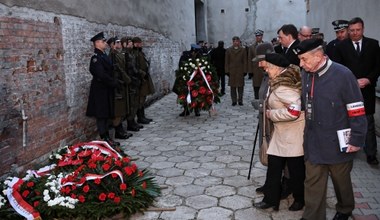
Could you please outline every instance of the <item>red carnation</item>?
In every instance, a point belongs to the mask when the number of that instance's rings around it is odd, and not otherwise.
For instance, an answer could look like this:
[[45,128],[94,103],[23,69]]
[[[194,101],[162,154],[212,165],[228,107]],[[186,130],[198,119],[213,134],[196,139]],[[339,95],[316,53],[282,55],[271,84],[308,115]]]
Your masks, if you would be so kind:
[[198,95],[198,91],[194,90],[191,92],[192,96],[193,97],[197,97]]
[[23,198],[24,197],[26,197],[30,194],[29,190],[24,190],[22,193]]
[[74,193],[71,193],[70,197],[74,199],[78,198],[77,197]]
[[106,163],[102,165],[102,167],[104,171],[108,171],[110,169],[110,165]]
[[123,184],[120,184],[120,190],[125,191],[127,189],[127,185],[125,183],[121,183]]
[[192,102],[191,104],[191,108],[195,108],[197,104],[196,102]]
[[126,167],[125,166],[124,171],[128,176],[132,175],[133,171],[134,170],[130,167]]
[[87,193],[90,189],[89,185],[85,185],[83,188],[83,192]]
[[131,160],[127,157],[125,157],[122,159],[124,163],[129,163],[130,161]]
[[38,191],[36,190],[34,191],[37,196],[41,195],[42,194]]
[[140,170],[138,175],[140,176],[138,177],[142,177],[144,175],[142,171]]
[[31,188],[32,187],[34,186],[34,182],[27,182],[27,187]]
[[95,184],[99,185],[101,183],[101,179],[100,178],[96,178],[94,181]]
[[94,169],[96,168],[96,164],[94,163],[90,163],[89,162],[88,167]]
[[109,193],[108,193],[107,197],[111,199],[113,199],[115,197],[115,193],[111,192]]
[[148,184],[144,181],[142,184],[142,188],[145,189],[146,189],[147,185]]
[[199,93],[201,94],[205,94],[206,92],[206,88],[202,86],[199,88]]
[[36,207],[39,205],[39,201],[34,201],[33,206]]
[[100,201],[105,201],[107,197],[108,196],[104,193],[101,193],[98,198],[99,198]]
[[120,160],[116,160],[114,163],[116,164],[114,165],[121,167],[122,166],[122,162]]
[[193,81],[189,81],[188,80],[187,85],[191,87],[192,85],[193,87],[194,83]]
[[119,176],[115,173],[113,173],[112,172],[111,177],[115,179],[116,178]]
[[181,100],[185,100],[186,96],[184,95],[180,95],[178,98]]
[[209,83],[212,79],[211,75],[207,75],[206,78]]
[[120,197],[115,197],[114,200],[115,203],[120,203],[121,199]]
[[135,197],[136,193],[135,189],[132,189],[131,192],[132,197]]
[[78,198],[78,200],[82,203],[86,202],[85,201],[85,197],[83,195],[79,195]]

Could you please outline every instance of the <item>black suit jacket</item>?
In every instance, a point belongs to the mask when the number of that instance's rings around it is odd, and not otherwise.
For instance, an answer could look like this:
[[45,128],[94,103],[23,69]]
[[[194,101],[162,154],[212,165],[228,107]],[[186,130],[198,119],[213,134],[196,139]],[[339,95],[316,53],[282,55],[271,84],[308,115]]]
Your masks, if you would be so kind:
[[287,50],[284,55],[285,55],[285,56],[291,64],[293,64],[299,66],[300,62],[299,58],[298,57],[294,52],[293,50],[294,50],[296,46],[301,42],[297,39]]
[[350,69],[356,77],[357,79],[362,78],[368,78],[371,84],[361,89],[365,104],[366,114],[375,114],[375,104],[376,100],[375,89],[378,78],[380,74],[380,49],[378,41],[367,37],[363,37],[362,41],[362,45],[360,54],[357,53],[351,39],[346,39],[342,41],[336,45],[336,51],[334,59],[335,61],[344,65]]

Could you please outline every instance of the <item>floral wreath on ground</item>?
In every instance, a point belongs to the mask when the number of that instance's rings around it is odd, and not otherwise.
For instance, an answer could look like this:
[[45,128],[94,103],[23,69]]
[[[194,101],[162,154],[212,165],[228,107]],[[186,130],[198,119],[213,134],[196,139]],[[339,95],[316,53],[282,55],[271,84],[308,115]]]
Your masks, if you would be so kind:
[[0,219],[73,219],[97,219],[114,216],[121,213],[127,218],[135,213],[140,212],[149,207],[160,194],[160,188],[147,170],[139,170],[131,158],[124,154],[116,151],[105,141],[93,141],[88,143],[82,143],[60,149],[49,157],[52,164],[37,170],[29,170],[24,178],[9,177],[0,185],[3,195],[0,194]]
[[195,109],[199,109],[207,111],[213,108],[213,103],[219,103],[220,101],[219,86],[218,77],[215,69],[209,62],[206,58],[191,58],[186,61],[182,62],[178,70],[176,70],[176,78],[173,90],[178,96],[177,101],[178,103],[191,111]]

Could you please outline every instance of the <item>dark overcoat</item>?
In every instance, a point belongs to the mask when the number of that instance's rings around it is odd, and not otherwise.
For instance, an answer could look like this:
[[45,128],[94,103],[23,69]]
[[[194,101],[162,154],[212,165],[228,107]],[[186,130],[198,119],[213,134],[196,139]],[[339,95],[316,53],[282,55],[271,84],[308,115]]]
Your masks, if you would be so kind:
[[241,47],[235,48],[232,46],[226,50],[225,61],[225,72],[230,74],[229,75],[228,85],[232,87],[243,87],[244,85],[244,76],[246,72],[247,74],[247,52],[245,48]]
[[106,54],[99,49],[95,49],[94,54],[91,58],[89,70],[93,77],[91,83],[89,96],[86,114],[86,116],[100,118],[114,118],[114,90],[117,86],[117,81],[112,75],[113,65],[112,67],[112,62]]
[[375,113],[376,98],[375,89],[376,85],[380,72],[380,50],[378,41],[367,37],[362,37],[362,44],[361,53],[358,55],[352,42],[349,38],[342,41],[336,45],[336,51],[334,59],[337,62],[342,64],[350,69],[353,73],[357,79],[362,78],[368,78],[371,83],[364,88],[360,88],[364,99],[365,110],[367,115],[371,115]]

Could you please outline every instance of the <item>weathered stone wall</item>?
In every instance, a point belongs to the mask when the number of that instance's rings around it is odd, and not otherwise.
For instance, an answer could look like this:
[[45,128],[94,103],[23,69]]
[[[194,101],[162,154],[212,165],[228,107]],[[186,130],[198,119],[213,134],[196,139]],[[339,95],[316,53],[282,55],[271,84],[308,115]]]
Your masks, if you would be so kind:
[[[93,139],[96,134],[95,120],[85,116],[90,82],[92,77],[88,70],[90,58],[93,52],[92,44],[89,40],[93,35],[104,30],[107,36],[140,36],[144,42],[144,50],[151,64],[151,73],[157,92],[148,98],[149,102],[168,93],[173,85],[174,77],[174,72],[178,64],[179,57],[185,45],[194,41],[186,41],[174,40],[167,32],[108,22],[98,23],[86,18],[62,14],[58,12],[48,12],[53,10],[34,9],[38,4],[31,5],[30,1],[26,1],[29,7],[9,6],[0,3],[0,70],[0,171],[0,175],[12,171],[21,171],[45,160],[49,154],[60,146]],[[23,148],[23,124],[21,112],[21,102],[27,116],[27,130],[26,146]],[[194,21],[188,29],[193,29]],[[162,13],[166,15],[162,10],[155,13]]]
[[297,27],[300,27],[306,24],[306,6],[304,0],[284,0],[280,1],[276,0],[234,0],[232,5],[231,1],[209,0],[207,2],[207,25],[208,41],[216,45],[219,40],[225,41],[225,46],[228,46],[232,44],[231,38],[236,35],[240,37],[244,44],[250,44],[255,40],[254,32],[256,29],[260,29],[264,31],[264,40],[269,41],[273,38],[277,37],[277,30],[284,24],[293,24]]

